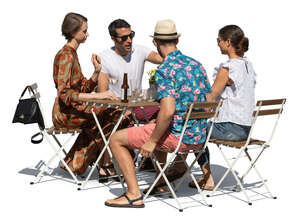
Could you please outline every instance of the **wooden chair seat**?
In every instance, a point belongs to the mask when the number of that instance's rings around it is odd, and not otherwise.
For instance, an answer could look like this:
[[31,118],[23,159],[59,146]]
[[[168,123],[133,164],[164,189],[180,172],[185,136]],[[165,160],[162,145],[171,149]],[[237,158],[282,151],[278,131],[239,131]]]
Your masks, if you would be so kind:
[[46,130],[49,135],[58,134],[66,134],[81,133],[82,131],[82,129],[78,128],[68,129],[70,128],[55,128],[53,125],[53,127],[46,129]]
[[[246,144],[246,140],[238,141],[230,141],[214,139],[210,139],[209,142],[214,143],[218,145],[222,145],[236,148],[240,148],[244,146]],[[250,139],[249,145],[262,145],[266,142],[265,141],[254,139]]]

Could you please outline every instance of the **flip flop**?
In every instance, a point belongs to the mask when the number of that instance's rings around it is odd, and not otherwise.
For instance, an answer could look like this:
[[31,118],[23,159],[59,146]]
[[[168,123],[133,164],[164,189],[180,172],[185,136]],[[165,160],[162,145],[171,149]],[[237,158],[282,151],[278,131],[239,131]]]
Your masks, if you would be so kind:
[[136,205],[132,204],[135,202],[141,200],[143,200],[143,196],[140,197],[135,199],[131,200],[129,198],[126,194],[125,192],[124,194],[118,197],[119,198],[124,196],[127,199],[128,203],[129,204],[111,204],[107,202],[105,202],[105,205],[109,207],[113,207],[126,208],[144,208],[145,206],[144,204]]

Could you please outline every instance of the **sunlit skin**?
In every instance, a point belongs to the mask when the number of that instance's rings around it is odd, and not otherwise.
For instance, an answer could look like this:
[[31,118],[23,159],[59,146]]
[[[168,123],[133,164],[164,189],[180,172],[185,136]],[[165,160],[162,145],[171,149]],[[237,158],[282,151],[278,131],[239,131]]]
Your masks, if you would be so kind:
[[132,28],[117,28],[116,31],[118,37],[111,37],[115,44],[115,49],[116,53],[117,53],[122,56],[126,56],[127,54],[131,52],[132,46],[132,40],[129,36],[126,41],[122,41],[120,37],[130,35],[132,30],[130,29]]

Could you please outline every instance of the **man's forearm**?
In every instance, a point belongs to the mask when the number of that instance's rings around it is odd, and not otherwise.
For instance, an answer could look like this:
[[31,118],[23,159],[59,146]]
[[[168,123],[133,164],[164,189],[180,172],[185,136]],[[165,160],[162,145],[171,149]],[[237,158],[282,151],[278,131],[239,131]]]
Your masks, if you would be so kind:
[[172,116],[168,116],[160,113],[157,118],[156,122],[156,126],[150,138],[150,140],[156,143],[158,143],[159,139],[164,135],[168,128],[172,119]]
[[175,99],[170,97],[169,97],[162,99],[164,101],[161,101],[160,105],[160,109],[156,122],[156,126],[150,138],[150,140],[156,143],[158,142],[161,137],[165,134],[169,126],[175,111]]
[[103,92],[107,91],[109,87],[108,86],[108,74],[105,74],[101,72],[99,75],[98,80],[98,92]]

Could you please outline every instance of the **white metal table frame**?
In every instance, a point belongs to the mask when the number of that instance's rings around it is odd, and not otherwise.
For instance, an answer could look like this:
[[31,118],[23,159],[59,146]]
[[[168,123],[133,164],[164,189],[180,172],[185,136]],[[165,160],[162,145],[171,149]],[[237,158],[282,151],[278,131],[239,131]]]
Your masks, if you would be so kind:
[[[91,170],[90,170],[88,175],[85,180],[78,188],[78,190],[80,190],[84,189],[87,183],[99,162],[103,156],[105,151],[108,151],[109,155],[112,160],[115,167],[116,167],[118,176],[121,182],[123,188],[125,191],[125,187],[122,179],[120,175],[120,173],[118,173],[119,169],[116,164],[113,157],[111,150],[109,146],[109,143],[111,136],[115,133],[119,126],[124,116],[125,112],[129,109],[131,109],[137,107],[154,106],[158,106],[159,104],[160,103],[147,101],[133,102],[123,103],[119,101],[103,100],[95,100],[93,101],[88,101],[90,106],[94,107],[92,109],[92,113],[100,133],[104,143],[105,144],[97,159],[92,166]],[[96,114],[94,108],[97,105],[110,107],[117,108],[121,108],[122,112],[109,137],[106,139],[101,126],[99,122]],[[137,120],[134,117],[135,121]]]

